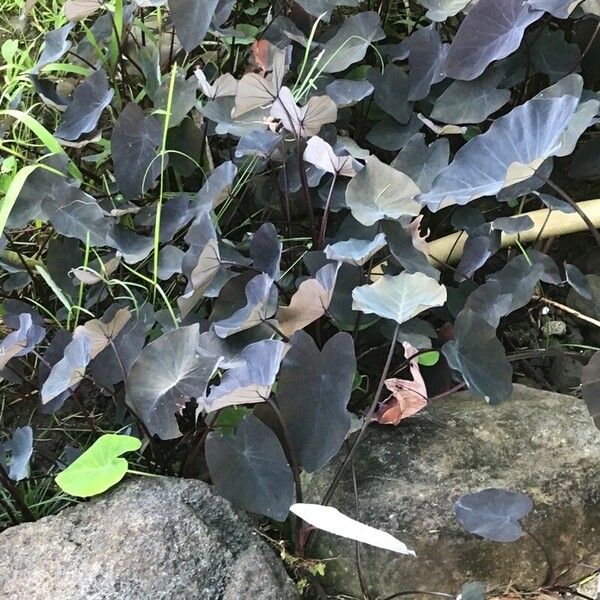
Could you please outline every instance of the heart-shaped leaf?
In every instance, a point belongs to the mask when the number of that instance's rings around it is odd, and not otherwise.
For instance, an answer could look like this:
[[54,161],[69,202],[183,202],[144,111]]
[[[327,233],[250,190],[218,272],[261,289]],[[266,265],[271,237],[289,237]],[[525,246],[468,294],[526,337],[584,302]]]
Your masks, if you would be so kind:
[[73,100],[67,108],[62,117],[60,125],[54,134],[59,138],[70,141],[76,140],[86,133],[93,131],[96,127],[102,112],[110,103],[114,94],[114,90],[109,88],[107,75],[103,69],[97,69],[85,81],[78,85],[73,94]]
[[145,193],[148,189],[152,188],[156,179],[160,173],[161,162],[157,157],[157,149],[161,142],[162,136],[162,127],[155,117],[145,115],[141,108],[131,101],[121,113],[113,129],[111,141],[112,147],[112,156],[115,172],[115,176],[120,190],[126,198],[134,198]]
[[397,276],[385,275],[378,279],[375,283],[358,287],[353,290],[352,295],[353,302],[352,308],[368,314],[376,314],[383,318],[392,319],[401,324],[430,308],[444,305],[447,298],[446,288],[435,280],[421,273],[408,274],[404,272]]
[[347,333],[338,333],[330,339],[320,352],[310,335],[299,330],[290,340],[291,346],[283,361],[277,391],[277,398],[281,413],[289,431],[292,446],[300,464],[306,471],[313,472],[325,465],[339,450],[350,429],[351,421],[346,407],[350,399],[356,366],[353,338]]
[[214,432],[209,433],[206,442],[206,459],[213,483],[220,494],[238,507],[282,521],[287,517],[294,493],[294,485],[292,473],[276,435],[265,425],[253,415],[248,415],[241,422],[237,429],[234,437],[226,437]]
[[493,541],[506,542],[514,542],[524,534],[519,521],[533,509],[533,503],[529,497],[521,493],[491,488],[465,495],[456,502],[454,509],[458,520],[467,531]]
[[505,0],[500,3],[495,0],[479,0],[469,12],[460,26],[452,43],[447,58],[445,72],[448,77],[463,80],[471,80],[481,75],[488,65],[494,61],[506,57],[517,49],[522,39],[525,29],[543,16],[544,12],[536,10],[522,0]]
[[91,447],[82,454],[56,477],[56,483],[67,494],[78,497],[89,497],[101,494],[112,487],[124,477],[128,469],[128,463],[126,459],[120,458],[122,454],[138,450],[141,446],[141,441],[137,438],[128,435],[104,434],[94,442]]
[[198,351],[199,339],[199,326],[195,324],[168,332],[146,346],[131,368],[126,381],[126,402],[142,420],[151,434],[156,434],[162,439],[173,439],[181,435],[175,414],[181,412],[190,398],[199,398],[204,395],[208,383],[218,363],[218,358],[200,355]]
[[184,48],[188,53],[192,52],[204,39],[207,32],[216,9],[219,4],[220,0],[168,0],[169,11],[175,28],[176,33]]
[[[490,403],[497,403],[508,398],[512,392],[512,368],[506,357],[504,347],[495,334],[495,329],[491,326],[481,317],[469,309],[465,309],[458,316],[454,325],[454,339],[443,345],[442,351],[447,360],[450,367],[461,374],[472,393],[482,396]],[[489,365],[494,365],[493,369],[489,369]]]
[[397,219],[405,215],[417,216],[421,209],[415,198],[421,191],[408,176],[385,164],[373,155],[366,160],[366,166],[349,182],[346,192],[346,202],[356,220],[364,225],[369,226],[384,218]]

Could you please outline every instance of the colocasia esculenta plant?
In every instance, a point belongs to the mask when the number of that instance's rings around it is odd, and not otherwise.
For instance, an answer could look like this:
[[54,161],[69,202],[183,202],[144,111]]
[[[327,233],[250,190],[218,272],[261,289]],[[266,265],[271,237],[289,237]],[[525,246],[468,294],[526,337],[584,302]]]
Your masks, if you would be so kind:
[[[138,471],[203,478],[237,506],[282,522],[291,510],[308,522],[341,532],[346,525],[326,507],[368,425],[374,422],[396,425],[432,401],[464,386],[483,402],[500,403],[512,393],[513,364],[545,351],[515,352],[501,341],[503,328],[520,310],[565,288],[591,299],[591,281],[574,264],[559,265],[541,249],[546,238],[578,230],[598,245],[599,208],[588,191],[600,176],[596,127],[600,105],[597,64],[600,5],[597,0],[410,0],[406,2],[343,0],[66,0],[62,27],[47,33],[35,65],[3,101],[1,131],[3,201],[0,205],[3,331],[0,361],[7,399],[1,412],[6,434],[0,454],[0,477],[22,518],[32,517],[16,483],[35,473],[57,475],[62,488],[85,497],[101,492],[124,476],[128,464],[117,456],[133,450]],[[345,456],[321,508],[302,504],[301,473],[317,471],[339,453],[347,440]],[[107,481],[85,481],[87,453],[73,460],[97,439],[95,451],[114,468]],[[600,417],[598,354],[584,373],[584,394],[593,417]],[[408,552],[401,542],[378,539],[380,545]],[[100,430],[128,433],[120,439],[99,437]],[[565,189],[583,190],[577,203]]]

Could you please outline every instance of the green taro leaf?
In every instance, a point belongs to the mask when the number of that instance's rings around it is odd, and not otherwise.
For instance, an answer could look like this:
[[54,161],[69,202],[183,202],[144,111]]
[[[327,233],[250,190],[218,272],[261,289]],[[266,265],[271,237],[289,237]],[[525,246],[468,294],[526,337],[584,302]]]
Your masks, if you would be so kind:
[[253,415],[248,415],[240,423],[234,437],[225,437],[213,432],[209,433],[206,442],[206,459],[212,480],[218,492],[237,507],[282,521],[287,517],[294,493],[294,485],[292,473],[277,436],[265,425]]
[[128,469],[128,461],[120,456],[125,453],[138,450],[141,446],[141,441],[133,436],[110,434],[104,434],[87,450],[57,476],[55,480],[58,486],[67,494],[78,497],[89,497],[101,494],[119,482],[125,475]]

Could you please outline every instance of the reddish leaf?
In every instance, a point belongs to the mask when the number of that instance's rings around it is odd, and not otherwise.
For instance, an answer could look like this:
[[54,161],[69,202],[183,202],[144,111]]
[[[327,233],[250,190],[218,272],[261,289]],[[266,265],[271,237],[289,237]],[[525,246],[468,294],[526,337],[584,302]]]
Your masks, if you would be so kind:
[[[418,362],[416,358],[410,361],[410,369],[413,380],[407,380],[392,378],[386,380],[385,385],[392,394],[389,398],[380,404],[374,418],[380,424],[398,425],[400,421],[415,414],[424,408],[427,403],[427,392],[424,380],[420,372]],[[417,350],[408,343],[404,341],[405,357],[408,358],[416,354]]]

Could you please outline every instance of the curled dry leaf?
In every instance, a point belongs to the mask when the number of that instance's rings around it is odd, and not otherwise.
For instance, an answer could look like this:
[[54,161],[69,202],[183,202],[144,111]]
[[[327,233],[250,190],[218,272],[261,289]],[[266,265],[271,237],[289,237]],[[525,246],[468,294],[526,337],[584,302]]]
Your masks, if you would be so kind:
[[[379,405],[374,420],[381,424],[398,425],[400,421],[417,413],[427,405],[427,389],[419,367],[418,361],[415,357],[409,363],[410,370],[413,380],[390,378],[385,381],[386,388],[391,392],[391,396]],[[417,355],[418,350],[408,343],[403,342],[405,358]]]

